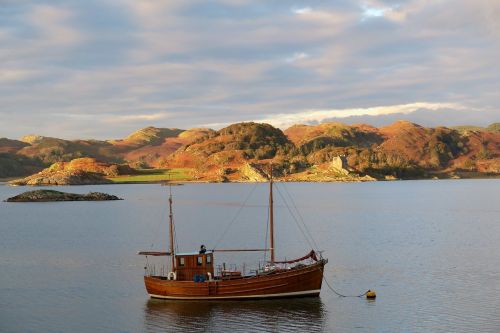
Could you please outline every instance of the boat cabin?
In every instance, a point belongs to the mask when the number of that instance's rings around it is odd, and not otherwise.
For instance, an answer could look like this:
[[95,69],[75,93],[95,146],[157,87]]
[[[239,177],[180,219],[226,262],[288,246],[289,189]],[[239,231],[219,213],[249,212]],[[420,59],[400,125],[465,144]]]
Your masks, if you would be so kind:
[[213,252],[208,251],[204,253],[193,252],[195,253],[177,253],[175,256],[176,279],[182,281],[189,281],[202,282],[210,280],[214,277],[214,269]]

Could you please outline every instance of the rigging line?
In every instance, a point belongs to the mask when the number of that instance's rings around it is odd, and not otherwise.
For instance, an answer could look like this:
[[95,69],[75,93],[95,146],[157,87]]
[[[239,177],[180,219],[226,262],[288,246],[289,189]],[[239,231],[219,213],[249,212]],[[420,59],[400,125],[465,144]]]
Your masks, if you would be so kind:
[[314,247],[309,239],[305,233],[302,227],[296,217],[294,213],[290,208],[287,201],[286,200],[280,190],[278,186],[276,186],[278,193],[283,201],[291,216],[297,226],[310,247],[314,249]]
[[176,235],[175,218],[173,218],[173,225],[174,241],[174,250],[176,254],[178,251],[178,244]]
[[[178,245],[176,233],[175,221],[175,217],[173,214],[173,208],[172,211],[172,224],[173,234],[174,246],[173,251],[174,249],[174,254],[179,252],[178,249]],[[173,197],[172,196],[172,195],[171,174],[169,172],[169,198]],[[173,201],[172,204],[173,206]],[[170,211],[169,212],[170,214]],[[173,270],[173,267],[172,268]]]
[[151,244],[151,249],[153,249],[154,245],[157,241],[159,236],[159,230],[160,226],[164,221],[164,220],[166,213],[166,207],[165,205],[161,205],[162,208],[160,214],[160,218],[157,223],[156,229],[152,229],[154,230],[153,238],[153,242]]
[[[178,244],[177,240],[176,231],[175,217],[173,214],[173,208],[172,210],[172,222],[173,236],[174,244],[173,248],[174,254],[179,252],[178,249]],[[169,173],[169,188],[170,198],[172,198],[172,192],[171,177],[171,173]],[[173,271],[174,267],[172,267],[172,269]]]
[[173,229],[174,247],[174,254],[179,252],[179,248],[177,240],[176,227],[176,220],[174,215],[172,218]]
[[175,217],[172,213],[172,223],[173,229],[174,247],[174,252],[176,253],[180,252],[178,250],[178,245],[176,231],[176,225],[175,221],[176,221]]
[[295,222],[300,231],[308,243],[311,248],[314,249],[314,247],[313,245],[303,230],[299,222],[290,208],[282,193],[278,186],[276,186],[276,188],[278,191],[278,193],[282,199],[285,204],[285,206],[288,210],[292,218]]
[[[280,191],[280,190],[277,185],[276,187],[278,191],[282,197],[288,210],[292,216],[295,220],[295,222],[299,228],[302,233],[302,234],[307,241],[310,247],[313,249],[319,250],[318,246],[314,247],[313,244],[316,245],[316,241],[315,243],[314,240],[311,235],[309,235],[305,232],[303,231],[305,230],[307,231],[305,223],[302,220],[302,224],[304,227],[304,229],[300,226],[299,221],[288,205],[288,201],[284,198],[284,196]],[[297,215],[300,216],[300,215],[297,210]]]
[[270,206],[267,211],[266,231],[265,235],[264,248],[267,251],[264,251],[264,262],[266,262],[267,258],[267,252],[268,246],[267,248],[268,242],[268,236],[269,228],[270,210]]
[[284,190],[293,206],[299,219],[303,226],[305,231],[316,248],[317,249],[319,250],[319,247],[306,224],[297,206],[293,197],[289,192],[286,186],[283,186]]
[[286,186],[283,186],[284,189],[290,199],[290,200],[298,215],[308,235],[318,250],[319,250],[319,247],[306,224],[295,202],[295,201],[289,192]]
[[241,212],[246,203],[249,199],[257,186],[258,183],[255,183],[254,187],[251,190],[247,196],[242,204],[240,205],[238,210],[233,218],[230,222],[226,227],[224,231],[216,242],[212,249],[216,249],[220,242],[224,237],[233,223],[234,223]]
[[[172,224],[173,234],[174,246],[173,248],[174,254],[178,252],[178,246],[176,234],[175,222],[175,218],[173,214],[173,208],[172,211]],[[171,179],[171,175],[169,172],[169,198],[172,198],[172,190]],[[171,204],[173,205],[173,201]],[[170,211],[169,209],[169,213],[170,215]],[[173,267],[172,268],[173,270]]]

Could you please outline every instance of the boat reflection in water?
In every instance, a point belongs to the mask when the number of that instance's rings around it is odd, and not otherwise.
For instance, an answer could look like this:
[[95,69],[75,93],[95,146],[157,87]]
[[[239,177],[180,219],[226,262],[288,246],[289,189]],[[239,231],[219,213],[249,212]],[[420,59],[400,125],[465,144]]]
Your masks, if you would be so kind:
[[146,302],[144,310],[144,331],[149,332],[165,331],[170,332],[223,332],[227,331],[236,332],[260,332],[293,331],[321,332],[325,330],[325,323],[326,315],[323,303],[319,297],[308,298],[286,299],[251,301],[227,301],[223,302],[209,301],[202,302],[190,301],[175,301],[151,299]]

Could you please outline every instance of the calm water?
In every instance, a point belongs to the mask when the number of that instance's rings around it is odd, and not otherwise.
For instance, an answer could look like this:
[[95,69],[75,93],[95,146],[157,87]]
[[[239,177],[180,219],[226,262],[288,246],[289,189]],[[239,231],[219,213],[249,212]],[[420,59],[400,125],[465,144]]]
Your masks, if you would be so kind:
[[[500,332],[500,180],[461,180],[456,181],[416,181],[340,184],[278,184],[282,194],[291,193],[313,236],[329,260],[325,275],[332,286],[344,294],[358,294],[370,288],[377,291],[378,297],[375,302],[359,298],[338,298],[324,286],[320,298],[250,302],[210,303],[154,301],[147,298],[142,279],[145,259],[134,254],[139,250],[164,249],[167,243],[167,188],[156,185],[108,185],[58,188],[74,192],[102,191],[123,197],[125,201],[111,202],[26,203],[0,203],[0,332],[171,332],[190,331],[239,332],[285,331],[332,332]],[[177,238],[181,252],[195,250],[203,243],[211,249],[254,185],[255,190],[237,220],[228,231],[218,247],[262,247],[265,237],[267,188],[266,184],[193,184],[173,188]],[[276,191],[277,256],[289,258],[307,253],[310,249]],[[0,200],[27,189],[0,186]],[[244,255],[245,261],[258,261],[263,255]],[[235,260],[230,257],[218,257],[218,262]]]

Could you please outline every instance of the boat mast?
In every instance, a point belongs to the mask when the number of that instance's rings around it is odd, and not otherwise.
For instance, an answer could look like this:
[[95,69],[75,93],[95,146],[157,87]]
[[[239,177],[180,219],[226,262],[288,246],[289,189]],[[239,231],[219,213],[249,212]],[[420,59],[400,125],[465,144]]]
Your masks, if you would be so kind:
[[273,264],[275,260],[274,241],[274,236],[273,215],[273,168],[271,163],[270,170],[270,179],[269,183],[270,187],[269,202],[270,230],[270,245],[271,259],[271,263]]
[[169,185],[169,224],[170,244],[170,253],[171,259],[172,269],[175,273],[175,264],[174,245],[174,233],[173,228],[174,230],[173,223],[173,218],[172,201],[173,203],[172,196],[171,185]]

